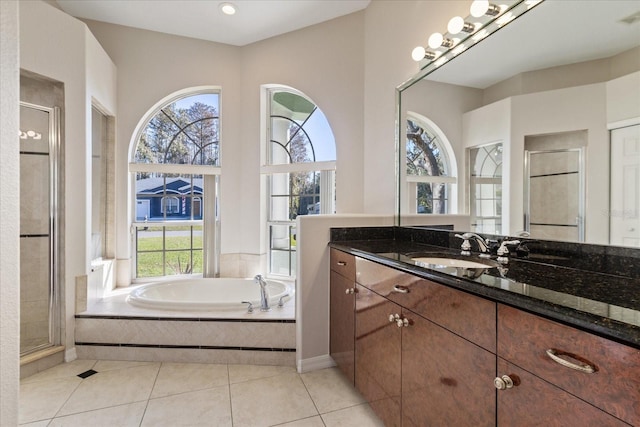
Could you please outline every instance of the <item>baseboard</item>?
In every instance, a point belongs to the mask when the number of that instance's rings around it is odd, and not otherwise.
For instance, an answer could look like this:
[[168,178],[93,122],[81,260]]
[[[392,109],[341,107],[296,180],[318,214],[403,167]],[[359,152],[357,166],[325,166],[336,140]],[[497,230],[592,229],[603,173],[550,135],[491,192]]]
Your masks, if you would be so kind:
[[334,361],[329,354],[306,359],[301,359],[297,361],[297,371],[300,373],[310,372],[311,371],[328,368],[336,366]]
[[68,348],[65,352],[64,359],[65,362],[70,362],[77,359],[78,358],[77,355],[76,349],[77,348],[73,347],[69,349]]

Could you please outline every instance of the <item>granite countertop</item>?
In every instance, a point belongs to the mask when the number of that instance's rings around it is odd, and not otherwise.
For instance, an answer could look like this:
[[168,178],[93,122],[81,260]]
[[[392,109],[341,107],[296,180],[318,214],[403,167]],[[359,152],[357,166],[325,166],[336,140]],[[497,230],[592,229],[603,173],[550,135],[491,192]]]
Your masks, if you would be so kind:
[[[469,255],[460,255],[460,251],[445,247],[394,239],[379,239],[375,240],[353,240],[331,241],[330,247],[421,277],[557,320],[640,349],[640,279],[584,270],[528,260],[512,258],[504,265],[497,263],[494,256],[488,261],[473,253]],[[411,257],[438,255],[492,264],[486,269],[468,270],[430,265],[421,266],[412,261]]]

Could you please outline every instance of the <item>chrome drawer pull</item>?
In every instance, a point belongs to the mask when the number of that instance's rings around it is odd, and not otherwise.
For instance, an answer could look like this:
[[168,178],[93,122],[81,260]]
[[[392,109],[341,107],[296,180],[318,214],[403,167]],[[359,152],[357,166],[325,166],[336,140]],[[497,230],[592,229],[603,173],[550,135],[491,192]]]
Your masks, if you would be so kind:
[[582,365],[573,363],[563,359],[558,356],[556,350],[552,349],[547,349],[546,353],[552,360],[561,365],[575,370],[587,373],[593,373],[596,371],[594,367],[588,364],[584,364]]
[[410,292],[410,291],[407,287],[399,285],[395,285],[393,288],[393,291],[396,292],[406,294]]
[[347,264],[346,262],[342,261],[338,261],[337,264],[339,266],[346,266]]

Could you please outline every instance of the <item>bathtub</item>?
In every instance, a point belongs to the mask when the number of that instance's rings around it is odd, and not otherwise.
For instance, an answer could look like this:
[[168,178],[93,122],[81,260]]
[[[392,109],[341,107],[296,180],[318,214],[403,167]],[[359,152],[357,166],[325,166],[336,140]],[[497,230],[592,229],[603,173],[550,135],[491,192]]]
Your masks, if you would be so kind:
[[[248,301],[252,303],[255,310],[259,312],[260,304],[260,287],[253,279],[231,278],[197,278],[195,279],[171,280],[143,285],[132,290],[127,297],[127,302],[134,306],[143,308],[169,310],[206,310],[245,309],[249,306],[242,301]],[[283,282],[266,279],[269,296],[269,305],[276,308],[281,298],[286,301],[292,297],[294,288]]]

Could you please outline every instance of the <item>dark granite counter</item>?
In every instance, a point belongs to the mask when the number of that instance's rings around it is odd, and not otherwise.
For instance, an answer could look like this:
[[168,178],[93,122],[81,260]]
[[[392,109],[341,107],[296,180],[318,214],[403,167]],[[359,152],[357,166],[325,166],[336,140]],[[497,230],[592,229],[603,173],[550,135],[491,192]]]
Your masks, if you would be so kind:
[[[433,238],[425,238],[424,233],[412,231],[410,239],[405,235],[406,231],[398,227],[385,227],[368,229],[333,229],[330,246],[352,254],[411,274],[541,315],[635,347],[640,349],[640,281],[633,273],[630,278],[627,270],[622,274],[616,271],[593,271],[566,266],[569,256],[560,257],[560,266],[552,263],[553,258],[543,253],[523,259],[511,257],[508,263],[503,265],[493,260],[479,258],[477,252],[469,256],[460,255],[460,250],[449,246],[449,232],[436,233],[429,231]],[[486,269],[472,270],[432,265],[420,266],[411,259],[419,256],[458,258],[488,264]],[[460,240],[455,238],[450,244],[459,246]],[[617,266],[626,261],[613,260],[613,264]]]

